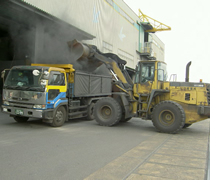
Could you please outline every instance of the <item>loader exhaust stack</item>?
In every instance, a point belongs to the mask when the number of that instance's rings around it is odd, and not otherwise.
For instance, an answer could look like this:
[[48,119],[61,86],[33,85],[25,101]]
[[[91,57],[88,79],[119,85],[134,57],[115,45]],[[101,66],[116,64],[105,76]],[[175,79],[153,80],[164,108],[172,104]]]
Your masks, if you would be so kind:
[[189,82],[189,68],[191,64],[191,61],[187,63],[189,64],[186,65],[186,75],[185,82]]

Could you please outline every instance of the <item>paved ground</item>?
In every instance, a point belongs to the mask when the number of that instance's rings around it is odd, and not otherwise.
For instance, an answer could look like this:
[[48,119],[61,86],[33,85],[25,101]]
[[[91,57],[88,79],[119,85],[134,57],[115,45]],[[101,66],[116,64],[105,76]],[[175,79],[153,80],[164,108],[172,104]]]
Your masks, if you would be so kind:
[[193,125],[189,128],[180,132],[179,134],[173,135],[158,133],[147,139],[134,148],[130,150],[106,165],[86,178],[85,180],[125,180],[167,180],[171,179],[178,180],[190,180],[188,179],[200,180],[209,179],[209,175],[206,174],[209,170],[207,163],[208,161],[209,132],[209,127],[210,121],[206,120]]
[[39,121],[30,121],[27,123],[19,124],[5,114],[0,113],[0,179],[7,180],[23,180],[27,179],[52,180],[112,180],[134,180],[177,179],[184,180],[188,179],[205,180],[207,171],[207,155],[209,135],[209,129],[210,119],[197,123],[175,135],[165,134],[157,132],[150,121],[145,121],[134,118],[130,121],[126,123],[121,123],[117,126],[111,127],[104,127],[100,126],[94,121],[89,121],[79,120],[66,123],[63,127],[57,128],[53,128]]

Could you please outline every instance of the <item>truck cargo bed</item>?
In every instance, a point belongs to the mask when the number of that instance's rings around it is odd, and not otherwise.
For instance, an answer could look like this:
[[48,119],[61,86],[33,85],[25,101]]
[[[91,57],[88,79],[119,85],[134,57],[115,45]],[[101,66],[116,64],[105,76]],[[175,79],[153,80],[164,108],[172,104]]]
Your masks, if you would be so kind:
[[75,97],[100,96],[111,95],[112,87],[112,76],[102,75],[91,74],[78,71],[76,71],[75,74],[74,80],[74,84],[71,84],[69,85],[74,87],[70,87],[71,91],[71,96]]

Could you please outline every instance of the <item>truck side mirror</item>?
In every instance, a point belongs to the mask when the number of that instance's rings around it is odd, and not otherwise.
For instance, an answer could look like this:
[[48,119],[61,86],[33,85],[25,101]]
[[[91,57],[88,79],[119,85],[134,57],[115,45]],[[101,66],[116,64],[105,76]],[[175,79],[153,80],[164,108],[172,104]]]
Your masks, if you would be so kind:
[[43,75],[43,79],[49,79],[49,72],[48,71],[44,71]]

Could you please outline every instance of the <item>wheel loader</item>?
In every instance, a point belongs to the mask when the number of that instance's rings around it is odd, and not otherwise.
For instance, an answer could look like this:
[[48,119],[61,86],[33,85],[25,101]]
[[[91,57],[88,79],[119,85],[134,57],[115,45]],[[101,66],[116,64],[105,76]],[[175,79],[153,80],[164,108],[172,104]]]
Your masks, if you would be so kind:
[[124,122],[128,121],[133,117],[138,117],[147,120],[151,120],[156,129],[161,132],[168,133],[176,133],[182,129],[188,127],[194,123],[207,119],[210,114],[210,84],[189,82],[189,66],[192,64],[189,62],[186,68],[186,82],[166,81],[167,75],[166,63],[161,61],[155,60],[139,61],[136,67],[135,77],[133,82],[129,77],[124,67],[127,62],[123,60],[116,55],[109,53],[101,53],[96,47],[83,44],[77,41],[69,43],[72,52],[75,52],[76,60],[80,62],[85,61],[92,66],[98,67],[102,64],[106,65],[112,75],[112,94],[96,101],[93,111],[93,114],[96,121],[103,126],[112,126],[120,122]]

